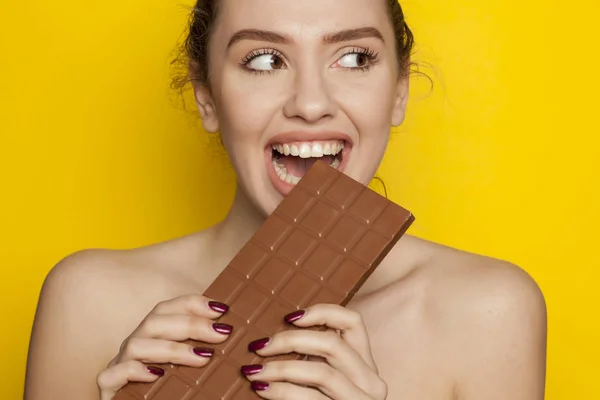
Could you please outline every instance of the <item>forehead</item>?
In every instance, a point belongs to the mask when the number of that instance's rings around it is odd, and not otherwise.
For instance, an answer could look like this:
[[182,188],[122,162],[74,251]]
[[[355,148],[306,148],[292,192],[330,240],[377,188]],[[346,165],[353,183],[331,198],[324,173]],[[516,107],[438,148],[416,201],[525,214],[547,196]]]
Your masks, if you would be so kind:
[[383,0],[221,0],[218,26],[215,34],[229,35],[241,29],[257,29],[274,31],[284,33],[293,37],[298,40],[321,36],[326,32],[368,26],[377,27],[384,36],[391,33],[387,12],[387,2]]

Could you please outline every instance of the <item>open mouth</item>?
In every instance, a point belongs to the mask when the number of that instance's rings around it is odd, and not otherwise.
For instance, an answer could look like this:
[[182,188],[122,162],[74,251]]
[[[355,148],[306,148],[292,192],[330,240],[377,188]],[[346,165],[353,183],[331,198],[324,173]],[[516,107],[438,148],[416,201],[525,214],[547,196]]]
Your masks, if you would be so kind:
[[339,169],[344,163],[344,158],[348,153],[350,147],[345,140],[324,140],[322,141],[299,142],[283,143],[275,143],[271,145],[272,153],[272,164],[275,172],[281,181],[294,185],[298,182],[317,160],[321,160],[326,162],[334,168]]

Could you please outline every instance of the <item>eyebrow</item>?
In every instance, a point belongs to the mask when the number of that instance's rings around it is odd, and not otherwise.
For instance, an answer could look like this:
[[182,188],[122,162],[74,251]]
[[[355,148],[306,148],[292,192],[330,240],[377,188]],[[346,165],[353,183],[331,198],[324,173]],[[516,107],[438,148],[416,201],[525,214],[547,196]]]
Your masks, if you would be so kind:
[[365,38],[373,37],[385,42],[381,33],[379,30],[373,27],[365,27],[363,28],[349,29],[340,31],[330,34],[326,35],[323,39],[324,43],[328,44],[332,44]]
[[[263,41],[276,44],[286,44],[291,43],[294,41],[288,37],[275,32],[255,29],[244,29],[235,33],[230,40],[227,47],[228,49],[238,42],[245,40]],[[328,34],[322,37],[323,44],[332,44],[372,37],[385,42],[381,33],[379,30],[373,27],[364,27],[362,28],[348,29]]]

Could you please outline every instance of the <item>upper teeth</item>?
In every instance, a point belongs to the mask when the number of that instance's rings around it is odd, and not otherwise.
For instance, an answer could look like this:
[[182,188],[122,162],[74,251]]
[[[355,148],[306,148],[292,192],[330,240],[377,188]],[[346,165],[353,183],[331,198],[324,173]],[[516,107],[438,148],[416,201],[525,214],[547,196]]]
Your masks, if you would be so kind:
[[344,147],[344,141],[328,141],[326,142],[307,142],[284,144],[273,144],[272,148],[281,154],[286,155],[298,156],[302,158],[321,157],[325,155],[337,155]]

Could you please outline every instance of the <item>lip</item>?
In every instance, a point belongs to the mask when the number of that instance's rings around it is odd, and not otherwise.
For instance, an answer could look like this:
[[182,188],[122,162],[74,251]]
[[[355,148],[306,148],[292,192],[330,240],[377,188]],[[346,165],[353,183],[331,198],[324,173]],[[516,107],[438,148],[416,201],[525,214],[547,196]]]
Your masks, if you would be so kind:
[[273,186],[282,196],[286,196],[296,186],[281,180],[277,175],[272,164],[272,145],[281,143],[300,142],[322,141],[331,140],[345,140],[345,145],[342,153],[342,160],[337,170],[343,172],[349,160],[349,156],[353,146],[353,142],[349,135],[341,132],[329,131],[314,132],[296,131],[291,131],[278,134],[269,139],[265,147],[264,154],[267,173]]

